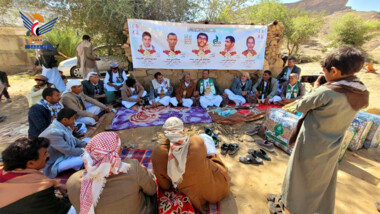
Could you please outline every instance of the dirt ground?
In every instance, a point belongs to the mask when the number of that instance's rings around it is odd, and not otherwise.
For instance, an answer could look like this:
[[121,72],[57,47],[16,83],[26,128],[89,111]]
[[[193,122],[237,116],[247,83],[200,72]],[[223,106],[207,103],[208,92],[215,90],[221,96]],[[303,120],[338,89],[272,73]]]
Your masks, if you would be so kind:
[[[231,176],[231,193],[229,197],[223,200],[221,204],[223,213],[252,213],[257,214],[268,213],[266,193],[280,193],[283,179],[289,158],[287,154],[277,149],[275,153],[270,154],[272,161],[265,161],[264,165],[257,166],[240,164],[238,160],[240,156],[245,156],[250,148],[258,149],[257,145],[253,142],[249,142],[245,140],[244,132],[253,127],[255,123],[260,123],[261,121],[247,123],[241,123],[233,126],[213,124],[205,124],[185,125],[188,136],[202,132],[205,126],[211,126],[220,133],[222,142],[235,142],[240,144],[240,150],[235,156],[220,156],[228,168]],[[345,157],[341,164],[338,174],[335,213],[340,214],[351,213],[360,214],[377,213],[374,202],[380,200],[380,149],[360,150],[356,152],[347,152]],[[0,124],[0,152],[4,149],[7,145],[19,137],[26,136],[28,127],[27,118],[28,106],[25,96],[30,90],[34,83],[29,75],[14,75],[9,77],[11,86],[9,89],[13,102],[9,103],[0,102],[0,115],[6,115],[7,119]],[[118,131],[124,145],[131,144],[140,149],[152,149],[164,138],[161,127],[142,127],[138,128]],[[366,85],[370,92],[370,105],[366,110],[370,112],[380,114],[380,75],[361,72],[357,75]],[[303,74],[319,73],[321,69],[318,63],[300,64]],[[91,129],[89,134],[93,135],[104,130],[111,122],[113,113],[106,115],[95,131]],[[379,69],[380,65],[374,65]],[[254,136],[255,140],[259,138]]]

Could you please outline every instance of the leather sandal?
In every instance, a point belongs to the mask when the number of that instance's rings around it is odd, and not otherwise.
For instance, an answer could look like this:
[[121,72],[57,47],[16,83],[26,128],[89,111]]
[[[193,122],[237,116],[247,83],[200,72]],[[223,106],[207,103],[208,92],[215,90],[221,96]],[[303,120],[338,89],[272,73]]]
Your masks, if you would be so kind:
[[262,159],[255,156],[251,154],[248,154],[248,155],[244,157],[240,157],[239,160],[241,162],[245,164],[254,164],[258,165],[263,164],[263,163]]

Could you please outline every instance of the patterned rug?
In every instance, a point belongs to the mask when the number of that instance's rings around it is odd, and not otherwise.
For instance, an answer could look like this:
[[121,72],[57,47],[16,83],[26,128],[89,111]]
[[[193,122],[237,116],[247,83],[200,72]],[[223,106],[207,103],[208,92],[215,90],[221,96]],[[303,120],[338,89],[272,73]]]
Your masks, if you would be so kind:
[[174,107],[176,108],[162,106],[154,108],[147,108],[140,106],[134,106],[130,109],[124,108],[120,108],[115,115],[111,123],[113,130],[131,129],[131,128],[151,126],[156,126],[163,125],[166,120],[170,117],[176,117],[181,119],[185,123],[211,123],[212,121],[206,110],[200,107],[193,107],[189,108],[181,107]]

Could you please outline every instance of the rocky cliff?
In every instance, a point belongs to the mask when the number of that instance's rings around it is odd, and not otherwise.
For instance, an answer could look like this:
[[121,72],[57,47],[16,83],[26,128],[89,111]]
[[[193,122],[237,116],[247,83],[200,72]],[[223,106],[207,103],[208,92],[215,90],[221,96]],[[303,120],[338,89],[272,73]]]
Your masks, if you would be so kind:
[[301,0],[301,1],[293,3],[285,4],[287,6],[291,8],[295,8],[298,7],[302,10],[321,11],[326,11],[327,14],[331,14],[337,11],[345,10],[351,8],[346,6],[348,2],[348,0]]

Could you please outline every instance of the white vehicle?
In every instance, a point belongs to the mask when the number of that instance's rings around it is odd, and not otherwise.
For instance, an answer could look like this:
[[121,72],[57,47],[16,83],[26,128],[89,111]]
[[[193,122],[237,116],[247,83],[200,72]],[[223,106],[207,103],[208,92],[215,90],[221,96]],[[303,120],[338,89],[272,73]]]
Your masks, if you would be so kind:
[[[124,51],[121,47],[121,45],[117,45],[112,47],[106,46],[99,46],[95,48],[94,49],[94,53],[102,60],[96,61],[98,69],[99,70],[101,75],[105,75],[106,71],[110,69],[109,64],[112,62],[117,62],[119,63],[119,67],[123,68],[127,68],[128,67],[128,63],[124,58]],[[63,61],[59,63],[58,70],[63,72],[64,76],[69,76],[78,78],[82,77],[79,69],[77,66],[77,57],[73,57]],[[112,53],[110,54],[104,54],[108,52]]]

